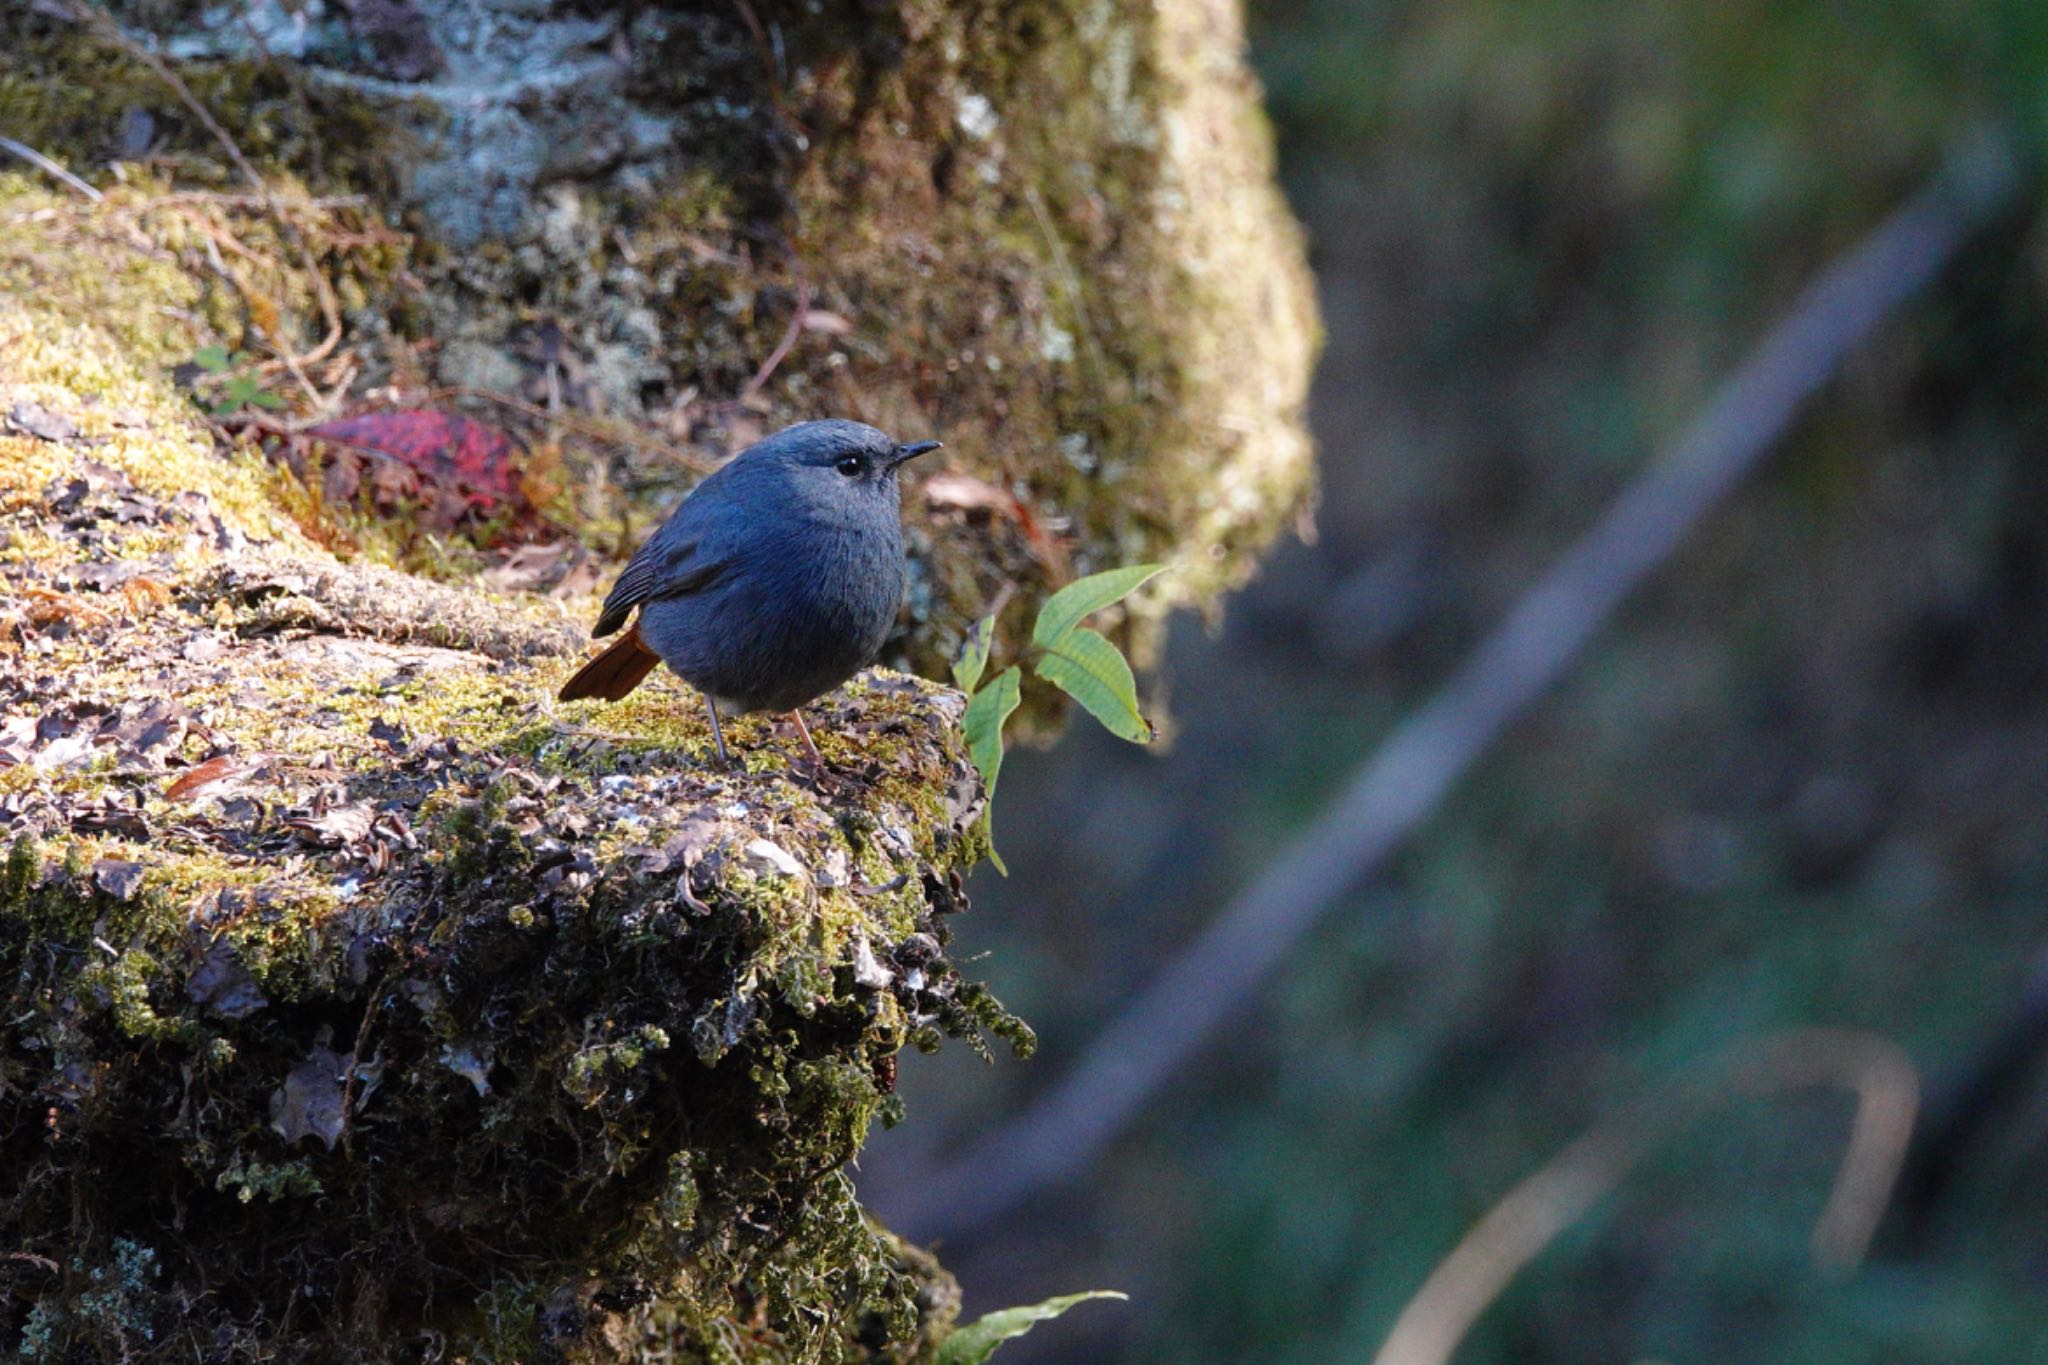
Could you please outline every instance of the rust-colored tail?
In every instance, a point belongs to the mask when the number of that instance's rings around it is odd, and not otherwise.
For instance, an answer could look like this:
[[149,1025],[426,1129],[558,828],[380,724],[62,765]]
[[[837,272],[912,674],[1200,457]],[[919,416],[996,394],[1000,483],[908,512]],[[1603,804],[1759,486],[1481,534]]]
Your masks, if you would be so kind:
[[594,698],[616,701],[628,695],[662,660],[642,643],[636,623],[602,653],[586,663],[571,677],[558,694],[560,701]]

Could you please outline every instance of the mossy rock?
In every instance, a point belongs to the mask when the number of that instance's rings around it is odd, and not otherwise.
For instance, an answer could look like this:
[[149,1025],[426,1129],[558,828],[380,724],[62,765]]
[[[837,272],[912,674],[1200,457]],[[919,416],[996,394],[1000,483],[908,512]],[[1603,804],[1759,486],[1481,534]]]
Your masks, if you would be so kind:
[[[1171,565],[1111,626],[1142,662],[1172,606],[1211,606],[1305,510],[1313,472],[1302,412],[1318,334],[1301,242],[1272,182],[1271,141],[1245,64],[1236,0],[1150,5],[1110,0],[757,0],[752,4],[311,4],[262,10],[119,0],[104,8],[174,67],[256,166],[327,192],[364,194],[374,217],[409,234],[404,290],[337,289],[365,385],[438,381],[619,421],[658,439],[571,450],[561,515],[623,551],[708,463],[789,420],[843,414],[948,445],[941,477],[912,480],[912,598],[891,659],[934,676],[974,620],[1008,587],[1005,640],[1027,638],[1033,604],[1071,574],[1154,560]],[[0,126],[103,182],[137,156],[240,190],[218,141],[154,72],[104,32],[33,7],[9,19],[10,63],[0,75]],[[237,342],[258,355],[312,344],[327,323],[302,301],[252,315]]]
[[17,182],[0,186],[0,280],[0,335],[0,821],[9,842],[0,888],[0,1345],[41,1360],[920,1360],[949,1329],[958,1296],[945,1272],[867,1218],[846,1173],[872,1121],[893,1118],[896,1053],[952,1035],[1029,1035],[946,960],[947,920],[978,857],[980,788],[959,731],[960,696],[907,676],[873,671],[812,710],[832,782],[794,766],[795,736],[759,719],[731,727],[743,766],[719,769],[697,699],[670,681],[611,708],[550,700],[582,651],[583,606],[434,582],[328,553],[305,489],[252,448],[225,446],[162,367],[211,335],[204,283],[153,250],[103,252],[91,233],[142,207],[111,200],[80,222]]

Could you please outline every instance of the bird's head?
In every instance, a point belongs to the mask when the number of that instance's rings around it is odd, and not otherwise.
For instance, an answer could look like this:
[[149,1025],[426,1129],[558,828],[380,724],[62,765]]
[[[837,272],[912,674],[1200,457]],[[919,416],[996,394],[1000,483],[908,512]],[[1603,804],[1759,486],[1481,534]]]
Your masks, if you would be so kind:
[[907,461],[941,446],[937,440],[900,443],[875,427],[845,419],[827,419],[796,424],[770,436],[746,452],[742,458],[772,461],[798,486],[820,497],[842,499],[848,496],[879,495],[895,498],[898,472]]

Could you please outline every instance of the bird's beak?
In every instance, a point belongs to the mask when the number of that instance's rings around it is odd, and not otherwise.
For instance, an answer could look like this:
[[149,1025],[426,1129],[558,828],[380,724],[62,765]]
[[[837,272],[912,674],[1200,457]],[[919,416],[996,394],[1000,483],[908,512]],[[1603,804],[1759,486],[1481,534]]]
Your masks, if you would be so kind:
[[941,448],[942,443],[934,439],[900,445],[896,447],[889,467],[894,468],[925,453]]

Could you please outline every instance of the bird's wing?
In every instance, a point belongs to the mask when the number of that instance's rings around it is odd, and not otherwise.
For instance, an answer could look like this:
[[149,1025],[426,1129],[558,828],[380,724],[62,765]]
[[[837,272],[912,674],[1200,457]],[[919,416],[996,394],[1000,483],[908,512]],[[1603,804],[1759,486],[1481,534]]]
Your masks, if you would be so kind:
[[730,560],[699,535],[671,535],[672,521],[649,539],[627,564],[604,601],[593,635],[600,638],[618,630],[635,607],[648,602],[687,595],[704,589],[724,572]]

